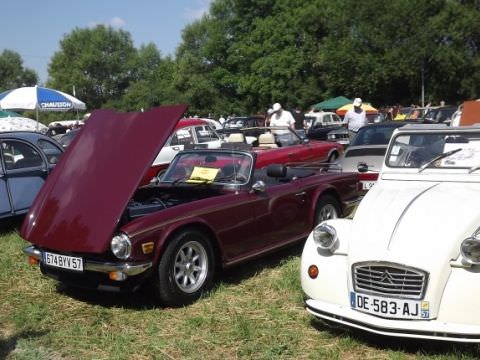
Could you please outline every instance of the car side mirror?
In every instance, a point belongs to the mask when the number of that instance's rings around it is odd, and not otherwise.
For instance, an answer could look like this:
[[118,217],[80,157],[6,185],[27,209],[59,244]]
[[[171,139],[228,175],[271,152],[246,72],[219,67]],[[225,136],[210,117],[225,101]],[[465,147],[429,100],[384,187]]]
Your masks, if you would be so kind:
[[357,168],[358,172],[363,173],[368,171],[368,165],[364,162],[360,162],[357,164]]
[[252,186],[252,192],[257,193],[261,193],[265,192],[266,187],[265,183],[261,180],[257,180]]
[[307,144],[311,141],[307,138],[303,138],[302,140],[304,144]]

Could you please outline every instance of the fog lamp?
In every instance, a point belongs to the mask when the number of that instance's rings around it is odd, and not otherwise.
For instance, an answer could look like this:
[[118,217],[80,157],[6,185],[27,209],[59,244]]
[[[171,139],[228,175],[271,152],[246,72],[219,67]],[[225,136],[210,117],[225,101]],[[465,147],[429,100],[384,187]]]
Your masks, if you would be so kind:
[[464,240],[461,244],[460,250],[463,257],[467,262],[473,265],[480,265],[480,239],[476,233],[475,235]]
[[131,252],[131,243],[129,237],[124,233],[119,233],[112,238],[111,243],[111,249],[113,253],[117,258],[122,259],[126,259],[130,256]]
[[315,279],[318,277],[319,271],[317,266],[315,265],[310,265],[308,268],[308,274],[310,278]]
[[118,281],[122,281],[126,280],[127,276],[125,273],[118,271],[114,271],[109,273],[109,277],[111,280]]
[[323,223],[321,223],[314,229],[313,234],[313,238],[316,245],[321,249],[326,250],[333,251],[337,243],[337,236],[335,228],[330,225]]

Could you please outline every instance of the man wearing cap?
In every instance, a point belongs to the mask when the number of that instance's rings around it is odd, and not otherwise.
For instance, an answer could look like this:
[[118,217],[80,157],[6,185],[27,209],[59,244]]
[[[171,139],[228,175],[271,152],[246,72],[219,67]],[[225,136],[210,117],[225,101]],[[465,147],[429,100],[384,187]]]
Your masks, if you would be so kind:
[[[295,119],[289,111],[283,109],[279,103],[275,103],[272,108],[273,112],[270,118],[270,126],[272,127],[279,126],[284,127],[288,127],[293,130],[295,129]],[[276,135],[277,141],[281,145],[289,145],[292,141],[291,137],[292,135],[289,130],[273,130],[272,133]]]
[[348,129],[349,133],[350,140],[352,140],[360,128],[368,124],[368,119],[367,121],[366,112],[362,108],[362,102],[361,98],[355,98],[353,102],[353,108],[348,110],[345,115],[343,120],[343,124],[345,124]]

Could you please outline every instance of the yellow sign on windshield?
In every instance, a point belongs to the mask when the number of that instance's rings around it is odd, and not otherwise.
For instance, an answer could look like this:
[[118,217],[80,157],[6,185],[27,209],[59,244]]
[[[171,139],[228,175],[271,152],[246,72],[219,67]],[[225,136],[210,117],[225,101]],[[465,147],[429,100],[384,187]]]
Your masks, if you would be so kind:
[[215,178],[220,170],[219,168],[214,168],[195,166],[189,178],[186,182],[189,183],[212,183]]

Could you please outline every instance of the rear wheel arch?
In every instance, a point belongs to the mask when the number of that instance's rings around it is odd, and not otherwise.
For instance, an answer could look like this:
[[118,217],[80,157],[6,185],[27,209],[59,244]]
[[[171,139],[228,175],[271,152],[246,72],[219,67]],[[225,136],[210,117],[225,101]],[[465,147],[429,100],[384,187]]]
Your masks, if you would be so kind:
[[332,205],[335,209],[338,217],[342,217],[343,213],[340,197],[335,191],[331,189],[327,189],[327,190],[319,194],[315,203],[314,215],[313,220],[313,226],[315,226],[319,223],[318,219],[322,210],[326,204]]
[[328,163],[332,163],[333,162],[339,158],[340,154],[337,149],[334,149],[329,152],[329,154],[327,160]]

